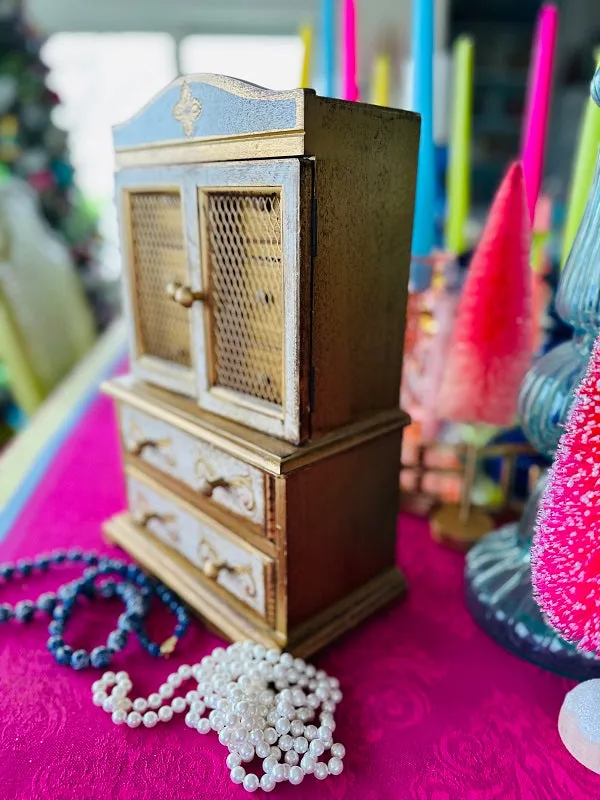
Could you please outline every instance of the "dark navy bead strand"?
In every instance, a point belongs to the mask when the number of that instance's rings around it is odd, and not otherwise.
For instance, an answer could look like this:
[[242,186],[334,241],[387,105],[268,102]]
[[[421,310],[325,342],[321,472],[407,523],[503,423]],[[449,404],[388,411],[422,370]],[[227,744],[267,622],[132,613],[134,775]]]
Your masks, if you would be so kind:
[[[40,556],[32,560],[22,559],[15,564],[0,564],[0,578],[6,581],[31,575],[35,571],[46,572],[52,564],[84,562],[87,566],[81,577],[63,585],[55,593],[45,592],[36,601],[22,600],[13,607],[6,603],[0,604],[0,623],[14,619],[23,623],[31,622],[38,610],[52,617],[48,627],[49,636],[47,647],[58,663],[80,670],[91,666],[105,669],[111,662],[114,654],[125,648],[131,631],[136,635],[143,648],[152,656],[169,655],[177,641],[187,632],[189,617],[187,610],[166,587],[152,579],[137,566],[116,559],[104,558],[92,552],[84,553],[79,548]],[[104,598],[118,597],[124,604],[125,610],[119,617],[116,629],[109,634],[106,645],[93,648],[90,653],[83,649],[74,650],[64,640],[65,628],[80,598],[92,600],[99,597]],[[177,620],[173,635],[161,646],[150,640],[144,626],[150,610],[151,599],[154,595],[173,612]],[[95,580],[113,574],[122,580],[116,581],[108,577],[100,583]]]

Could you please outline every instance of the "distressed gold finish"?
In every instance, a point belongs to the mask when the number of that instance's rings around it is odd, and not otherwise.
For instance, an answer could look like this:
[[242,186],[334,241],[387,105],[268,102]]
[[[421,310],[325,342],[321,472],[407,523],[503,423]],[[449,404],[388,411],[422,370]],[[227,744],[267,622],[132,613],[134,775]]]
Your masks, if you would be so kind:
[[181,95],[172,112],[174,119],[181,123],[187,137],[191,137],[196,122],[202,114],[202,105],[198,99],[193,96],[190,86],[185,80],[181,85]]

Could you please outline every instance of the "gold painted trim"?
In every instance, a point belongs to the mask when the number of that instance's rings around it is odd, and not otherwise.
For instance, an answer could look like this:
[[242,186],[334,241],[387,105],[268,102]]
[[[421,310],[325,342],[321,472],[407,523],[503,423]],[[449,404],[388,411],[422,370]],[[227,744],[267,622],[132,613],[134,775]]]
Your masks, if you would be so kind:
[[[102,383],[102,390],[112,397],[209,443],[234,457],[273,475],[288,474],[315,461],[346,451],[399,428],[403,428],[411,422],[409,416],[400,409],[387,410],[376,415],[341,428],[323,437],[300,446],[294,446],[276,438],[261,434],[198,409],[195,402],[174,396],[162,390],[132,381],[130,375]],[[191,404],[192,414],[187,410]]]
[[115,160],[117,169],[125,168],[190,164],[199,164],[214,161],[223,161],[274,158],[297,157],[305,155],[305,143],[304,132],[299,133],[295,130],[271,132],[262,134],[249,134],[224,137],[208,137],[198,140],[160,142],[155,144],[119,149],[115,151]]
[[185,147],[186,151],[200,145],[213,145],[221,143],[231,144],[253,140],[259,140],[263,145],[265,140],[282,138],[291,139],[304,136],[305,131],[301,129],[275,129],[268,131],[260,132],[210,135],[202,137],[193,137],[188,140],[174,139],[167,139],[152,143],[124,146],[113,149],[115,153],[120,156],[131,153],[155,150],[169,150],[180,146]]

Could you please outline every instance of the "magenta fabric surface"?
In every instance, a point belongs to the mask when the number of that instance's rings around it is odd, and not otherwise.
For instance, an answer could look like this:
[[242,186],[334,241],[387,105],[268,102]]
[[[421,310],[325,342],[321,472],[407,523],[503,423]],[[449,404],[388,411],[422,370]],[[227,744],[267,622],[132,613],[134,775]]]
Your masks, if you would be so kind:
[[[556,725],[558,710],[570,683],[523,662],[500,648],[475,626],[463,605],[463,557],[434,545],[422,521],[400,518],[398,558],[411,585],[406,599],[360,627],[316,658],[317,663],[340,680],[345,697],[337,712],[336,738],[347,746],[344,774],[320,782],[308,775],[301,787],[279,784],[272,796],[307,800],[323,798],[450,800],[456,798],[532,798],[539,799],[600,797],[600,778],[580,767],[561,746]],[[186,727],[181,717],[150,730],[116,727],[105,713],[91,704],[90,684],[99,674],[95,669],[80,673],[57,666],[45,649],[46,629],[42,621],[24,627],[11,624],[0,629],[0,798],[78,800],[223,798],[233,800],[248,796],[242,788],[231,783],[224,763],[225,751],[214,735],[202,736]],[[0,544],[0,561],[30,556],[57,546],[73,545],[110,551],[100,538],[101,521],[125,505],[111,401],[99,397],[66,442],[6,540]],[[147,696],[180,663],[195,663],[219,641],[195,623],[170,662],[153,660],[132,642],[114,666],[130,672],[135,688]],[[65,638],[83,647],[103,642],[121,607],[105,600],[76,614]],[[2,600],[13,601],[54,587],[70,573],[27,580],[26,585],[0,587]],[[155,636],[166,638],[172,620],[166,615],[156,620]]]

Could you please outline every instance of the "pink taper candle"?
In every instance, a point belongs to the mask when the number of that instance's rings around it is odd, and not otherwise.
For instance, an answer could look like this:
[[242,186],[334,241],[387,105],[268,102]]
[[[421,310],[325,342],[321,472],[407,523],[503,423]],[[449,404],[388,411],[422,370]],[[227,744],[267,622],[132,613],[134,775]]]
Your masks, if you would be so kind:
[[522,158],[530,217],[533,222],[537,200],[541,187],[550,104],[554,59],[558,22],[558,11],[555,5],[543,5],[539,12],[535,34],[529,76],[527,100],[522,139]]
[[343,7],[343,45],[342,49],[343,61],[343,74],[342,99],[353,101],[358,101],[358,90],[356,76],[356,11],[355,0],[344,0]]

